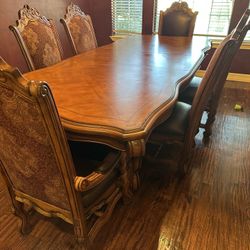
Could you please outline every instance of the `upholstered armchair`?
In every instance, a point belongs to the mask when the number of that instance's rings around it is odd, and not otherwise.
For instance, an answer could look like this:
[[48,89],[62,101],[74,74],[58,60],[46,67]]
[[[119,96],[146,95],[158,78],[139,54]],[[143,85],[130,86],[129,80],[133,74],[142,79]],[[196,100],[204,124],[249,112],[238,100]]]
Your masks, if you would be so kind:
[[178,1],[180,2],[175,2],[172,4],[170,8],[169,8],[164,11],[160,11],[159,27],[158,31],[159,35],[173,36],[192,36],[193,34],[196,19],[198,12],[194,12],[189,8],[187,3],[186,2]]
[[63,57],[62,49],[58,34],[52,20],[48,19],[40,14],[35,8],[32,8],[27,5],[23,5],[25,6],[18,12],[19,18],[17,22],[16,26],[10,25],[9,28],[14,34],[16,38],[27,64],[30,71],[41,68],[49,66],[57,63],[61,61]]
[[60,20],[64,27],[67,34],[72,47],[75,54],[77,54],[93,49],[97,47],[97,43],[94,29],[91,18],[89,15],[85,15],[84,13],[78,6],[71,3],[67,8],[66,13],[64,18]]
[[120,162],[121,154],[120,152],[102,144],[67,141],[49,86],[45,82],[31,81],[24,79],[19,71],[6,64],[0,57],[0,171],[8,188],[15,214],[22,220],[21,233],[28,233],[31,229],[28,208],[38,212],[45,216],[60,218],[73,225],[77,241],[85,247],[89,245],[97,233],[110,217],[115,206],[122,196],[121,174],[125,169]]

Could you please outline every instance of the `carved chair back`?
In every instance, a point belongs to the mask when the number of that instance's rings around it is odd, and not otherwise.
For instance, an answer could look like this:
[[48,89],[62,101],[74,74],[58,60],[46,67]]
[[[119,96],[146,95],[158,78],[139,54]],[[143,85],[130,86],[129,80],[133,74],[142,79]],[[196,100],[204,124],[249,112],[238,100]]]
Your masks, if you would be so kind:
[[93,49],[97,47],[97,43],[95,33],[93,26],[92,21],[90,16],[85,14],[78,6],[71,3],[67,8],[65,18],[60,20],[62,23],[68,36],[71,43],[71,45],[75,54],[77,54]]
[[[85,226],[83,209],[80,199],[79,193],[74,188],[74,179],[76,175],[72,159],[64,131],[61,124],[53,98],[48,85],[44,82],[26,81],[18,70],[11,67],[0,58],[0,165],[0,169],[8,188],[16,214],[19,210],[20,204],[27,204],[46,216],[52,216],[59,217],[72,224],[78,223],[78,230],[86,232]],[[19,216],[23,219],[24,214],[20,212]]]
[[[220,44],[214,53],[212,58],[209,64],[195,95],[190,112],[189,117],[190,122],[186,134],[185,139],[187,145],[192,145],[194,136],[195,136],[198,130],[202,114],[207,104],[213,93],[222,89],[231,65],[233,59],[243,41],[246,34],[250,27],[250,22],[249,22],[243,26],[242,24],[247,22],[242,20],[241,20],[238,26],[234,29],[232,33],[227,36]],[[246,16],[241,17],[244,19],[247,17]]]
[[[121,196],[121,193],[112,193],[112,199],[106,194],[107,201],[110,202],[109,209],[105,213],[98,215],[101,219],[98,224],[93,224],[86,226],[88,213],[90,215],[100,208],[95,199],[94,207],[85,207],[84,202],[84,196],[79,191],[87,190],[85,200],[90,199],[90,188],[94,182],[101,184],[101,180],[95,178],[100,175],[103,180],[103,175],[93,172],[88,179],[80,176],[76,176],[75,170],[65,134],[61,124],[53,98],[48,85],[44,82],[40,82],[28,81],[22,77],[19,71],[10,67],[0,57],[0,171],[8,188],[15,214],[22,219],[21,232],[28,233],[32,228],[29,222],[27,208],[31,208],[46,216],[53,217],[58,217],[73,225],[78,242],[84,245],[89,245],[89,240],[93,239],[103,223],[107,221],[116,203]],[[106,204],[105,199],[98,190],[93,189],[101,198],[101,204]]]
[[19,18],[17,22],[16,26],[10,25],[9,28],[14,34],[20,47],[30,71],[41,68],[49,66],[57,63],[61,61],[63,57],[62,49],[58,34],[52,20],[48,19],[40,14],[35,8],[32,8],[27,5],[23,5],[25,6],[18,12]]
[[165,11],[160,11],[159,28],[159,32],[158,30],[159,35],[174,36],[192,36],[193,34],[196,19],[198,12],[194,12],[189,8],[187,3],[179,1],[180,2],[175,2]]
[[[28,233],[31,229],[28,222],[28,214],[25,208],[24,204],[46,216],[60,217],[73,226],[78,243],[85,245],[94,239],[97,233],[110,217],[116,204],[122,196],[122,185],[128,191],[126,159],[123,153],[123,164],[120,164],[121,155],[119,151],[98,143],[86,142],[68,142],[57,111],[49,86],[44,82],[26,80],[17,69],[10,67],[0,56],[0,170],[7,185],[15,212],[22,220],[21,233]],[[120,180],[120,171],[124,176]]]
[[238,51],[249,29],[250,22],[249,18],[250,14],[250,8],[249,10],[248,8],[242,16],[236,27],[232,30],[231,35],[233,38],[237,39],[237,46],[233,46],[235,47],[229,51],[228,60],[224,62],[224,64],[225,70],[220,74],[222,74],[220,78],[215,82],[213,92],[211,97],[211,101],[212,103],[208,106],[210,106],[209,111],[211,113],[210,115],[214,117],[215,114],[218,106],[219,98],[221,94],[223,88],[232,63],[234,57]]
[[[221,72],[221,76],[214,79],[213,90],[206,106],[205,110],[207,113],[207,118],[205,122],[200,124],[200,128],[201,127],[205,129],[203,138],[205,142],[207,142],[211,133],[212,125],[215,120],[215,117],[220,97],[225,82],[232,62],[233,58],[237,52],[241,45],[247,31],[247,24],[250,14],[250,9],[247,9],[241,18],[239,22],[235,28],[230,34],[235,37],[239,36],[237,46],[230,50],[228,57],[226,61],[224,61],[223,65],[225,69]],[[180,98],[181,101],[189,103],[192,103],[196,92],[200,82],[203,78],[197,78],[191,80],[191,84],[187,87],[186,91],[182,92]]]

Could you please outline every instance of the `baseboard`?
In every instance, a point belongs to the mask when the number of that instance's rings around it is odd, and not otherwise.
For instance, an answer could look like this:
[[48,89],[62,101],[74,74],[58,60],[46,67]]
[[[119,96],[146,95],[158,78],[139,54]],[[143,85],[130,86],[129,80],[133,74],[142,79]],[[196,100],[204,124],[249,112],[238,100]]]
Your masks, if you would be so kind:
[[[227,79],[227,81],[232,81],[246,83],[250,83],[250,74],[245,74],[233,73],[229,73]],[[199,70],[196,72],[196,76],[203,77],[205,73],[205,70]]]

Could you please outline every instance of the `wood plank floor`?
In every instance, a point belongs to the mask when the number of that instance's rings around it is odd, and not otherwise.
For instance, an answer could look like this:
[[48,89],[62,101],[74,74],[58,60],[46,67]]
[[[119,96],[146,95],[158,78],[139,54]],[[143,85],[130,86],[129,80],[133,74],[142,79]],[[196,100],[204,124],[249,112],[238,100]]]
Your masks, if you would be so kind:
[[[165,249],[174,250],[192,249],[196,250],[205,249],[215,249],[222,250],[226,249],[245,250],[250,249],[250,118],[250,90],[226,88],[221,99],[216,121],[213,127],[213,134],[208,145],[204,146],[200,141],[201,135],[197,138],[198,145],[194,152],[191,162],[193,170],[184,180],[178,181],[174,176],[173,168],[167,162],[156,163],[145,161],[142,167],[142,185],[130,204],[124,205],[120,203],[117,207],[112,218],[98,235],[95,240],[93,249],[109,249],[116,250],[129,249],[161,250]],[[37,223],[30,235],[24,237],[19,234],[18,228],[19,220],[11,212],[7,192],[1,179],[0,182],[0,249],[74,249],[73,227],[59,220],[52,220],[36,215]],[[233,108],[236,103],[243,105],[243,112],[237,112]]]

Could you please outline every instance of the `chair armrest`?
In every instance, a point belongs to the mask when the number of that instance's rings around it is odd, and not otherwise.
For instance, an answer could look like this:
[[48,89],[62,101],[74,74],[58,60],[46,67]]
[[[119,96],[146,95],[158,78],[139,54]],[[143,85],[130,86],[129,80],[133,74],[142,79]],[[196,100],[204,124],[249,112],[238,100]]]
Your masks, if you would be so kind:
[[86,177],[78,176],[75,177],[74,182],[75,189],[78,191],[83,192],[93,188],[103,181],[107,175],[108,174],[96,173],[98,172],[94,172],[92,173]]
[[103,161],[101,165],[93,172],[87,176],[76,176],[74,180],[74,185],[76,190],[79,191],[83,192],[89,190],[93,188],[102,182],[114,169],[117,165],[119,161],[121,156],[120,152],[118,153],[111,152]]

